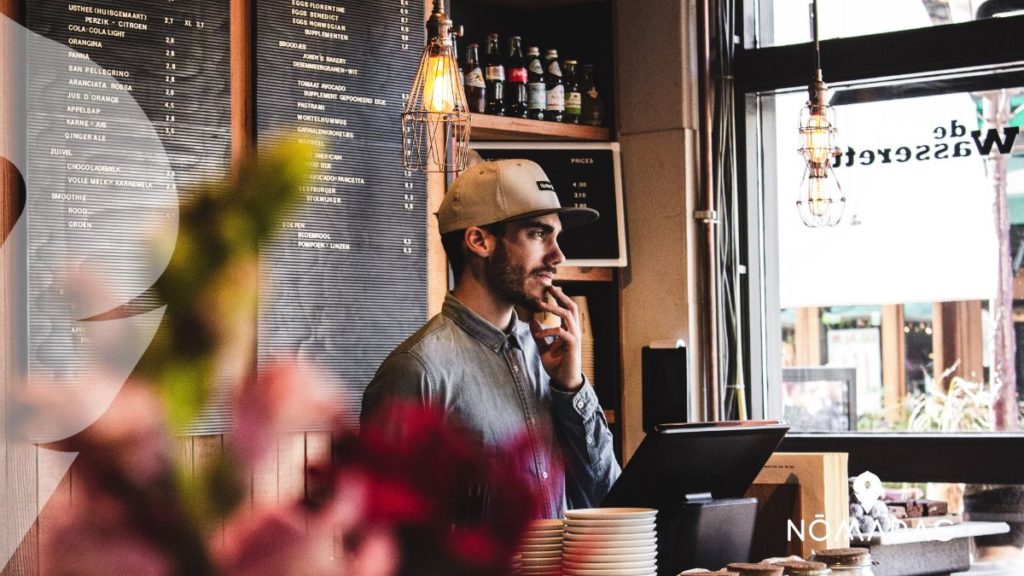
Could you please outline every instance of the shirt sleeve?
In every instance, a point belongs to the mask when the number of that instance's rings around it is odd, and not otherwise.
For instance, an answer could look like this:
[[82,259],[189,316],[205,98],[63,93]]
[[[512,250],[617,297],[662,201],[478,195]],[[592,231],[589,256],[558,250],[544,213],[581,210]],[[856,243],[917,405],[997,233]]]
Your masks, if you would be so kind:
[[567,392],[551,387],[553,419],[561,441],[566,463],[566,497],[570,508],[598,507],[621,472],[621,468],[614,455],[612,435],[595,392],[588,379],[584,376],[584,382],[581,388],[574,392]]
[[419,402],[425,407],[430,406],[436,399],[427,369],[417,356],[406,352],[391,354],[380,366],[373,379],[364,391],[361,407],[360,421],[364,423],[379,410],[386,408],[389,403],[398,401],[411,402]]

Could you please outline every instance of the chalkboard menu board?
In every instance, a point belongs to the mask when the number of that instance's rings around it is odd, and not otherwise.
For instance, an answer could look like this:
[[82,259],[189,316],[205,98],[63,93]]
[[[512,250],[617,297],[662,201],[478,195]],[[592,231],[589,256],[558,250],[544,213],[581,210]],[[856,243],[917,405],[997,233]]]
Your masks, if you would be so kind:
[[618,143],[473,143],[472,147],[485,160],[522,158],[534,161],[542,167],[554,186],[562,206],[589,207],[601,213],[597,222],[573,229],[565,230],[559,238],[559,243],[566,258],[566,266],[626,266],[627,262],[619,148]]
[[[173,229],[177,226],[178,194],[195,182],[224,175],[230,163],[229,0],[151,0],[143,3],[114,0],[33,0],[26,4],[27,33],[25,118],[27,211],[29,370],[39,378],[74,378],[99,364],[93,338],[100,333],[110,336],[113,322],[83,322],[84,318],[109,310],[143,295],[164,267],[152,259],[150,240],[155,228]],[[125,351],[118,367],[127,375],[146,346],[162,315],[159,311],[120,320],[142,331],[121,343]],[[75,302],[66,292],[69,276],[80,272],[102,281],[90,303]]]
[[400,115],[424,45],[423,4],[421,0],[256,0],[256,93],[257,133],[261,142],[288,133],[319,143],[312,184],[306,189],[303,204],[281,223],[280,234],[261,249],[261,298],[259,322],[259,361],[261,365],[285,357],[314,362],[328,371],[338,385],[335,390],[349,425],[357,423],[362,392],[387,354],[426,320],[427,302],[426,255],[426,184],[424,175],[402,169]]

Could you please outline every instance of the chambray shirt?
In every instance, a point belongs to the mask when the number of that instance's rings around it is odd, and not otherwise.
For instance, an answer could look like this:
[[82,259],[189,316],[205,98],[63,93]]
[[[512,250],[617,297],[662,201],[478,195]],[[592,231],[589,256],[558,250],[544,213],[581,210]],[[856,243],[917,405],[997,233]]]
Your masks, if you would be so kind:
[[416,398],[425,405],[442,407],[461,424],[478,433],[480,441],[488,448],[499,449],[527,434],[532,453],[529,471],[545,501],[542,512],[546,518],[561,518],[565,508],[597,507],[621,471],[614,457],[611,434],[592,385],[586,379],[581,389],[571,394],[551,387],[528,324],[514,316],[506,333],[501,331],[448,294],[441,312],[387,356],[364,393],[362,405],[363,419],[388,400]]

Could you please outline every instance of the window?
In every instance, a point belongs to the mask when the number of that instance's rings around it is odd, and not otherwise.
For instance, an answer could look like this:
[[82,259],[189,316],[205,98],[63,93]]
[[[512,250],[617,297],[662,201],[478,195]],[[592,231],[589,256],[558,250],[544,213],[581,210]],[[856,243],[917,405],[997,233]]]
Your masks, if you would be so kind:
[[[983,0],[819,0],[819,10],[822,20],[818,35],[822,39],[845,38],[973,21],[995,11],[996,3],[987,3]],[[799,0],[780,0],[758,2],[756,41],[761,47],[797,44],[812,41],[811,28],[808,24],[809,3]],[[1016,10],[998,10],[999,15],[1004,17],[1017,12],[1024,12],[1024,7]]]
[[[837,119],[839,153],[832,166],[848,200],[843,220],[836,228],[810,229],[802,225],[795,204],[804,166],[797,151],[798,120],[811,72],[809,1],[799,0],[744,2],[744,49],[738,50],[736,68],[746,200],[747,287],[753,356],[750,362],[752,397],[765,399],[752,413],[794,419],[794,430],[828,432],[835,438],[843,429],[871,433],[876,441],[919,442],[910,432],[1001,432],[1001,449],[1024,453],[1024,438],[1014,434],[1021,416],[1016,394],[1002,394],[1001,415],[986,409],[1004,381],[1015,381],[1024,399],[1024,339],[1014,345],[1018,332],[1024,337],[1024,278],[1016,279],[1024,257],[1024,51],[1014,38],[1024,26],[1024,15],[1006,13],[992,19],[993,6],[1013,3],[970,0],[820,0],[822,66]],[[808,388],[808,375],[794,385],[794,375],[833,370],[817,388]],[[934,404],[946,400],[956,415],[947,421],[935,415]],[[818,410],[796,418],[799,405]],[[852,385],[843,386],[843,370],[853,374]]]

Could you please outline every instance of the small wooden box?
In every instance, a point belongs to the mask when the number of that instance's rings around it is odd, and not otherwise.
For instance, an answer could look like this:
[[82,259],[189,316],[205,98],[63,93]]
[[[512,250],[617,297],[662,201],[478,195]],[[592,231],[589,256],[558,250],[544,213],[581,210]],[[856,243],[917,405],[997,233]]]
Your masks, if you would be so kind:
[[793,555],[809,558],[814,550],[849,547],[849,491],[846,453],[774,453],[754,481],[746,496],[758,498],[759,504],[751,560]]

